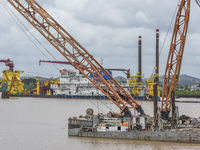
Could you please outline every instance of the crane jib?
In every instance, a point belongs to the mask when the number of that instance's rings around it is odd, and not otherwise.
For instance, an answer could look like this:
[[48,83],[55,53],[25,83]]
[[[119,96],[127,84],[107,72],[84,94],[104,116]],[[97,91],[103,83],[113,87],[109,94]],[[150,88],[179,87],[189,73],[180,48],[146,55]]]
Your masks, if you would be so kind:
[[[128,109],[128,105],[138,110],[142,115],[144,112],[140,105],[121,85],[104,69],[102,65],[96,61],[92,55],[80,44],[65,30],[58,23],[34,0],[25,0],[26,3],[23,3],[18,0],[8,0],[9,3],[28,21],[63,55],[70,63],[84,75],[102,92],[115,104],[124,112],[130,112],[123,110]],[[107,81],[104,77],[105,73],[111,80]],[[90,78],[90,75],[93,75],[94,78]],[[128,113],[129,117],[132,114]],[[103,87],[99,85],[104,85]]]
[[177,13],[174,28],[169,51],[166,67],[164,76],[163,87],[161,110],[164,119],[169,117],[169,113],[171,109],[172,103],[172,99],[171,95],[176,89],[178,82],[181,67],[182,61],[185,45],[186,38],[190,15],[190,0],[181,0]]

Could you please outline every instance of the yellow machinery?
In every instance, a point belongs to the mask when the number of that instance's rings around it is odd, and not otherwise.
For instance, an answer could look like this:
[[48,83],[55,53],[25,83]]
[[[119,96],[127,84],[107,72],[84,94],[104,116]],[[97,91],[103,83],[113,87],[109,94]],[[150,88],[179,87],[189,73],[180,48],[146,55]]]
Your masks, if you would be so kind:
[[37,82],[36,80],[37,84],[37,93],[35,94],[40,95],[40,78],[37,78]]
[[[47,83],[50,84],[59,84],[60,80],[61,79],[53,79],[53,78]],[[47,95],[52,95],[50,88],[48,91],[47,89]]]
[[[40,95],[40,78],[37,78],[37,93],[35,94]],[[46,80],[44,83],[44,86],[49,86],[50,84],[50,82]],[[51,90],[50,89],[46,91],[48,92],[45,94],[50,95],[51,95]]]
[[[27,92],[30,94],[32,91],[34,95],[37,95],[44,94],[45,90],[46,91],[46,95],[52,95],[51,89],[50,88],[50,84],[58,84],[60,81],[60,79],[55,79],[57,80],[52,79],[49,81],[46,80],[42,86],[40,83],[40,78],[37,78],[36,82],[37,86],[37,87]],[[49,87],[48,89],[46,88]]]
[[53,77],[50,81],[51,84],[59,84],[60,80],[61,79],[58,79],[54,80]]
[[25,95],[29,95],[30,93],[30,91],[24,91],[23,95],[24,94]]
[[21,80],[20,77],[20,73],[23,73],[23,71],[18,71],[12,72],[9,70],[4,70],[6,71],[2,71],[3,77],[3,81],[2,79],[1,83],[7,83],[8,87],[7,90],[9,93],[10,94],[14,94],[23,93],[24,91],[23,85],[24,85]]
[[[161,77],[157,74],[155,75],[150,76],[150,79],[148,80],[146,80],[146,85],[147,87],[148,97],[152,98],[153,96],[154,98],[154,90],[153,89],[154,85],[158,83],[155,83],[155,78],[157,77]],[[159,85],[157,85],[157,90],[158,94],[157,92],[158,97],[160,97],[160,90]]]
[[138,81],[138,77],[139,78],[144,76],[140,76],[139,73],[139,71],[136,76],[131,76],[131,79],[129,81],[129,85],[130,85],[132,89],[131,90],[131,94],[133,94],[135,96],[139,96],[140,91],[142,88],[143,83]]
[[48,91],[47,89],[47,95],[52,95],[50,88]]
[[[50,84],[50,82],[46,80],[44,83],[44,86],[49,86]],[[46,93],[47,95],[51,95],[51,90],[49,88]]]

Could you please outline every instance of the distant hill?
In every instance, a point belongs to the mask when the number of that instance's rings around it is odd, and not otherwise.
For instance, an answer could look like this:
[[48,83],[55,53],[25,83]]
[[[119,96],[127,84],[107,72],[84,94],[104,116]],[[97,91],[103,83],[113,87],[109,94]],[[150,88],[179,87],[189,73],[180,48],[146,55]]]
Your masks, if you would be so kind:
[[[182,86],[188,85],[189,86],[200,84],[200,79],[198,78],[194,78],[196,77],[189,76],[185,74],[181,74],[179,77],[179,81],[178,84]],[[164,82],[163,81],[164,77],[163,75],[160,79],[160,81]]]
[[198,78],[197,78],[183,74],[181,76],[180,74],[179,84],[182,85],[190,85],[188,86],[200,84],[200,79]]
[[[200,79],[198,78],[194,78],[196,77],[189,76],[185,74],[181,74],[179,78],[179,82],[178,84],[182,86],[188,85],[189,86],[196,85],[200,84]],[[127,82],[127,79],[125,77],[121,76],[115,76],[117,77],[113,77],[119,82]],[[41,81],[42,82],[44,82],[46,80],[50,80],[50,78],[43,78],[42,76]],[[162,77],[164,76],[160,77],[160,82],[164,83],[163,82],[164,77]],[[148,78],[142,78],[143,83],[145,83],[146,80],[148,80]],[[25,78],[29,78],[30,77],[22,76],[21,79]]]

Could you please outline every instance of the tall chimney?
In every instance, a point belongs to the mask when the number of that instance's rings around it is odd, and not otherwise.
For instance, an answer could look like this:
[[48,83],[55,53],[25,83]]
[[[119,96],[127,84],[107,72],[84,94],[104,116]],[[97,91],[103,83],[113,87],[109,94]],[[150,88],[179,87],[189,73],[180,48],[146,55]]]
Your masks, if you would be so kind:
[[[160,74],[159,73],[159,29],[156,29],[156,69],[157,67],[156,71],[156,75]],[[156,83],[159,84],[159,77],[156,77]]]
[[142,50],[142,36],[139,36],[138,41],[138,73],[140,74],[137,74],[141,77],[138,78],[138,82],[142,82],[141,78],[142,72],[142,54],[141,56]]

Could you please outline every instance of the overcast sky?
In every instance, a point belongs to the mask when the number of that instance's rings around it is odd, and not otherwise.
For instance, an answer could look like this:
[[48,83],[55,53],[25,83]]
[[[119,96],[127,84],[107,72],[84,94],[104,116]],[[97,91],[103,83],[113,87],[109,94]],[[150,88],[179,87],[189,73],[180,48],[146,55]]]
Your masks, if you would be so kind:
[[[160,49],[163,44],[169,26],[178,3],[178,0],[94,0],[37,0],[38,3],[80,43],[100,62],[101,58],[103,59],[103,66],[106,68],[118,68],[131,69],[131,75],[136,75],[138,68],[138,36],[142,35],[142,73],[147,77],[152,74],[155,63],[155,32],[157,28],[160,29]],[[14,62],[16,70],[23,70],[24,74],[28,74],[44,76],[50,76],[59,74],[58,70],[51,64],[46,64],[38,65],[39,60],[47,60],[46,55],[50,60],[54,60],[37,42],[37,41],[33,39],[37,45],[45,55],[42,54],[6,11],[2,5],[0,5],[0,59],[10,59]],[[191,1],[191,14],[183,61],[182,65],[181,74],[185,74],[200,78],[200,18],[200,8],[196,5],[195,1]],[[0,0],[6,3],[14,13],[36,38],[55,56],[57,60],[65,61],[65,58],[59,54],[55,48],[45,39],[5,0]],[[172,25],[172,26],[161,53],[160,54],[160,74],[163,75],[164,73],[166,63],[174,24],[174,19]],[[0,67],[0,71],[6,69],[5,65],[1,62]],[[119,75],[124,75],[121,73],[114,73],[114,76]],[[73,67],[69,66],[64,66],[67,68],[73,70]],[[57,65],[57,69],[62,69],[62,66]]]

